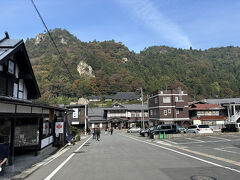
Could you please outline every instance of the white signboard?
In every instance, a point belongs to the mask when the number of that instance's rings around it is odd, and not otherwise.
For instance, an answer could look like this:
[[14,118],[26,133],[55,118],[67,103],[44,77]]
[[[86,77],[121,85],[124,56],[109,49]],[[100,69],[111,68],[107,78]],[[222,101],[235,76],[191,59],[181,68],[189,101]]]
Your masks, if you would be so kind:
[[73,108],[73,112],[74,110],[73,114],[73,118],[78,118],[78,108]]
[[56,122],[55,125],[55,132],[56,134],[63,133],[64,124],[63,123],[65,122]]

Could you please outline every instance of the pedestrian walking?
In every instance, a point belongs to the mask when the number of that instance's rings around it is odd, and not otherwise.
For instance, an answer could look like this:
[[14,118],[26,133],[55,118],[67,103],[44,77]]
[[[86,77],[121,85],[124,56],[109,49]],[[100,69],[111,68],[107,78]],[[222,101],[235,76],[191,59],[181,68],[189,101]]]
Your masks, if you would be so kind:
[[5,173],[6,162],[8,159],[9,153],[9,149],[8,145],[4,144],[4,137],[0,136],[0,177],[4,175]]
[[101,140],[100,139],[100,132],[101,134],[100,128],[98,128],[96,129],[97,141]]
[[93,128],[93,139],[96,139],[96,128]]
[[112,136],[113,133],[113,129],[112,126],[110,130]]

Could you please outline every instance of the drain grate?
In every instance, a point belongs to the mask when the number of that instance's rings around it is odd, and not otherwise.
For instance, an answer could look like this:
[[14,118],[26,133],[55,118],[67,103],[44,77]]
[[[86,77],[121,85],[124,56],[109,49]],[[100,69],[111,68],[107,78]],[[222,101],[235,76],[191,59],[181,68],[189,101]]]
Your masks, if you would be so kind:
[[89,144],[85,144],[82,146],[89,146]]
[[208,176],[192,176],[191,179],[194,180],[218,180],[216,178]]

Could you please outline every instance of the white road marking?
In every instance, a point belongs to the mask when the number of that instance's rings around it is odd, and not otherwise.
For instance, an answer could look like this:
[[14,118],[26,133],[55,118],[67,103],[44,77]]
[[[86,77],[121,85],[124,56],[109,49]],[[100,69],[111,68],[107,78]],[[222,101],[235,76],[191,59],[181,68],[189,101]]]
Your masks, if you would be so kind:
[[192,138],[184,138],[186,139],[199,142],[206,142],[204,141]]
[[231,141],[231,140],[224,138],[211,136],[207,136],[210,138],[213,138],[227,141]]
[[216,150],[220,151],[227,152],[235,154],[240,154],[239,152],[232,151],[226,150],[223,148],[213,148]]
[[164,140],[164,141],[174,144],[180,144],[169,140]]
[[[76,153],[72,153],[69,157],[56,168],[51,174],[47,176],[44,180],[49,180],[63,167],[75,154]],[[75,152],[79,151],[84,145],[86,143],[93,137],[91,135],[76,151]]]
[[152,145],[166,150],[179,154],[195,159],[206,163],[209,164],[219,167],[230,170],[236,172],[240,174],[240,170],[235,169],[230,167],[221,165],[210,161],[199,158],[195,156],[184,153],[173,149],[171,149],[167,147],[162,146],[157,144],[155,144],[141,140],[139,140],[139,139],[124,135],[119,134],[119,135],[127,137],[137,141]]
[[49,161],[45,162],[44,162],[43,166],[47,165],[48,164],[57,158],[64,153],[70,149],[68,148],[67,148],[63,150],[53,156]]
[[225,135],[228,136],[236,137],[240,138],[240,136],[238,135]]

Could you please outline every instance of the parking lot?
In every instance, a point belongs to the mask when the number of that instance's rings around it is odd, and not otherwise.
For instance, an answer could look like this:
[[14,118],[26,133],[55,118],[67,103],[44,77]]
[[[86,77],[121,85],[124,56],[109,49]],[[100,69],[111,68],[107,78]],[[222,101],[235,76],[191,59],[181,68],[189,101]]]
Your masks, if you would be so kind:
[[[240,134],[238,133],[232,133],[230,134],[218,134],[214,135],[196,136],[190,136],[180,137],[168,139],[158,139],[153,141],[156,143],[160,143],[158,144],[169,146],[173,146],[177,148],[187,150],[194,153],[211,157],[216,157],[220,159],[228,160],[236,162],[240,162]],[[143,137],[141,136],[137,133],[132,133],[131,135],[148,141],[151,140],[147,137]]]

